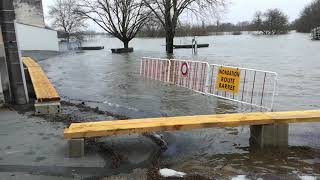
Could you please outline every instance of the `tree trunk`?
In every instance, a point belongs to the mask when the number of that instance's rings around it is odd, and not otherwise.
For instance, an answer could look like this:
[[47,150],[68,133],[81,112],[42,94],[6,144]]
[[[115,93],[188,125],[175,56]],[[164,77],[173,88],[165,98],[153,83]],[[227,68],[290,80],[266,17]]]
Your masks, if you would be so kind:
[[125,49],[129,48],[129,41],[123,41],[124,48],[127,48]]
[[68,50],[71,50],[70,38],[70,34],[68,33],[66,33],[67,45]]
[[173,53],[173,48],[174,34],[172,31],[167,31],[166,36],[166,52],[169,53]]

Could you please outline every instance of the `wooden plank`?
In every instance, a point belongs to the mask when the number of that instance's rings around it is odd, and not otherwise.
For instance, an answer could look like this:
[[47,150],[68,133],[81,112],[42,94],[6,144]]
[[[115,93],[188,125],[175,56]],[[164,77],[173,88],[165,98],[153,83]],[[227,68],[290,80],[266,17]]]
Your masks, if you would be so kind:
[[42,69],[39,64],[29,57],[24,57],[22,58],[24,64],[27,68],[33,85],[36,96],[38,102],[45,102],[60,101],[60,97],[56,90]]
[[26,67],[40,67],[32,58],[28,57],[22,57],[23,63],[24,63]]
[[64,130],[64,138],[67,139],[78,138],[95,137],[138,133],[164,131],[172,131],[204,128],[223,127],[231,127],[249,125],[261,125],[268,124],[289,123],[312,122],[320,122],[320,110],[311,110],[309,111],[300,111],[278,112],[269,112],[247,113],[228,114],[218,115],[185,116],[179,117],[173,117],[153,118],[129,120],[105,121],[81,123],[74,123],[70,125],[70,127]]

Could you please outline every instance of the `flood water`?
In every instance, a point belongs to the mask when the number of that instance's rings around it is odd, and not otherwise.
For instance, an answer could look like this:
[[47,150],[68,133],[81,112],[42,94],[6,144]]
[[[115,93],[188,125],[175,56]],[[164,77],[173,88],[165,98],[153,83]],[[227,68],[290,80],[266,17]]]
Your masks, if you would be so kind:
[[[239,111],[239,105],[228,101],[201,95],[190,90],[156,81],[141,79],[139,74],[140,62],[141,57],[159,57],[166,58],[164,43],[164,38],[155,39],[137,38],[130,43],[135,50],[132,54],[111,54],[110,48],[122,47],[121,43],[114,38],[100,37],[83,44],[83,45],[105,46],[105,50],[95,51],[85,51],[85,53],[70,53],[39,62],[64,99],[71,100],[84,101],[101,109],[134,118],[188,115],[212,114],[221,113],[234,113]],[[284,152],[276,149],[266,150],[259,153],[253,153],[250,149],[249,140],[250,132],[249,127],[205,129],[181,132],[169,132],[164,134],[169,143],[169,148],[160,158],[170,167],[183,171],[200,173],[220,177],[239,175],[253,175],[270,174],[279,176],[300,175],[320,176],[320,122],[289,125],[289,148]],[[275,36],[258,36],[247,34],[239,36],[230,35],[199,37],[197,43],[210,43],[210,48],[199,49],[195,56],[190,49],[175,50],[173,58],[182,59],[207,61],[211,63],[236,66],[277,72],[279,76],[274,107],[274,111],[297,110],[320,109],[320,41],[311,41],[308,34],[291,33],[287,35]],[[175,38],[176,43],[191,43],[191,37]],[[121,141],[114,140],[115,145],[121,145]],[[127,147],[124,152],[135,147]]]

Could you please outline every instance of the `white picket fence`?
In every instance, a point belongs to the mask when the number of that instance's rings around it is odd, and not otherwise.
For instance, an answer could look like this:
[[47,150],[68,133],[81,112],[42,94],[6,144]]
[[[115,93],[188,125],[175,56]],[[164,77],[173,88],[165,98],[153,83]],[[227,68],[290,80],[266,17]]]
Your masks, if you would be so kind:
[[[141,61],[140,73],[142,77],[161,81],[187,88],[199,93],[224,99],[256,107],[262,108],[266,110],[271,111],[273,107],[273,103],[276,89],[277,73],[274,72],[243,68],[214,64],[210,64],[206,62],[172,59],[166,59],[148,58],[144,57]],[[240,70],[240,78],[237,93],[230,92],[222,90],[216,87],[216,83],[218,75],[218,71],[220,67],[232,68],[235,69]]]

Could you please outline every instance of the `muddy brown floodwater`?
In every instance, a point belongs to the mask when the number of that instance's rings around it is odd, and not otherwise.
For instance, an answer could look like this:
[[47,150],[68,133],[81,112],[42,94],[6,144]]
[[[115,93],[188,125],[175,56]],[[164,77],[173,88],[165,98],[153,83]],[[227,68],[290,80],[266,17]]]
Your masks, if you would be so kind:
[[[105,45],[105,50],[66,54],[39,62],[43,67],[65,101],[85,102],[86,105],[122,117],[135,118],[169,116],[226,113],[234,113],[240,111],[239,105],[223,100],[212,97],[203,96],[187,89],[150,80],[142,80],[139,75],[140,58],[145,56],[152,57],[167,57],[164,53],[164,39],[134,39],[131,44],[135,49],[135,53],[125,54],[111,54],[109,49],[122,46],[118,40],[106,37],[100,37],[84,43],[87,45]],[[181,171],[222,178],[244,175],[254,178],[262,177],[271,178],[277,177],[296,178],[300,176],[307,176],[320,177],[320,123],[302,124],[289,125],[289,147],[284,149],[268,149],[260,151],[254,151],[249,144],[249,127],[225,128],[206,129],[178,132],[168,132],[162,133],[169,145],[167,150],[160,157],[160,166],[171,168]],[[217,36],[199,37],[198,43],[211,43],[209,48],[198,49],[198,54],[194,56],[190,50],[175,50],[174,57],[177,58],[207,61],[211,63],[221,64],[274,71],[279,74],[274,111],[293,110],[320,109],[320,62],[320,42],[311,41],[308,34],[291,33],[283,36],[257,36],[248,34],[239,36]],[[132,153],[133,149],[149,152],[148,146],[139,145],[139,138],[128,139],[128,137],[101,138],[100,142],[111,145],[121,153],[127,155],[130,162],[140,162],[146,159],[141,153]],[[175,38],[177,43],[185,43],[192,40],[190,38]],[[90,121],[102,119],[91,117]]]

